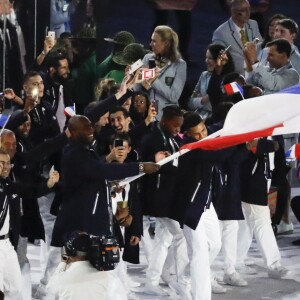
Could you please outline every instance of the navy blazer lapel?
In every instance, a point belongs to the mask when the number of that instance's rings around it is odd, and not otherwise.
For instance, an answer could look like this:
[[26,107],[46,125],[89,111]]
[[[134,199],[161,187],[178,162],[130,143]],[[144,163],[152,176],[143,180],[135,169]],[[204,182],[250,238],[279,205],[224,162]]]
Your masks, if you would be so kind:
[[243,50],[243,47],[240,37],[236,31],[235,28],[234,21],[233,23],[232,19],[229,19],[228,21],[228,25],[231,32],[232,37],[236,42],[240,49]]

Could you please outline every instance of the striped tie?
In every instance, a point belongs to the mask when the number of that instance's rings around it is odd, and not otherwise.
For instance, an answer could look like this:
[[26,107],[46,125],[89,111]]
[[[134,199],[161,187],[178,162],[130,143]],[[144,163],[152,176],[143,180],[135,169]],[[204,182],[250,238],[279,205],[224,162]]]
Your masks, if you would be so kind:
[[247,42],[247,38],[246,33],[244,29],[241,29],[240,31],[241,37],[241,41],[243,45],[244,46]]

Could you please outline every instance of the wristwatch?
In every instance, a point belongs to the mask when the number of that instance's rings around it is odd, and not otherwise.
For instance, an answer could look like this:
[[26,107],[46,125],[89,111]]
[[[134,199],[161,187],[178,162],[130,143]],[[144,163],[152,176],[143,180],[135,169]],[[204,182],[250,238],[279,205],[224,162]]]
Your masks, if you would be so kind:
[[139,173],[144,173],[144,164],[143,163],[139,163]]

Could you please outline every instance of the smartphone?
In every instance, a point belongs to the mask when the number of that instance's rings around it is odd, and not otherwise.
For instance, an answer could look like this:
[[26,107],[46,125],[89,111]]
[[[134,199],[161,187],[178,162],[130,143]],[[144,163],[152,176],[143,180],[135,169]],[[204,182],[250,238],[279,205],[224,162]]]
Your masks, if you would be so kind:
[[48,31],[48,35],[46,35],[54,40],[55,40],[55,31]]
[[129,71],[130,76],[132,74],[142,66],[143,66],[142,60],[140,59],[138,60],[131,65]]
[[155,77],[155,70],[153,69],[146,69],[142,71],[142,80],[146,79],[150,79]]
[[155,59],[154,58],[150,58],[148,62],[148,65],[149,69],[152,69],[156,67]]
[[69,3],[65,4],[63,6],[63,12],[66,12],[68,8],[69,4]]
[[159,107],[159,103],[158,100],[152,100],[153,107],[154,107],[156,112],[158,112]]
[[123,139],[115,139],[114,142],[114,148],[119,147],[123,147]]
[[32,89],[31,94],[32,97],[35,98],[37,97],[39,92],[37,87],[36,87]]
[[225,48],[222,54],[226,53],[230,48],[231,46],[230,44],[229,46]]

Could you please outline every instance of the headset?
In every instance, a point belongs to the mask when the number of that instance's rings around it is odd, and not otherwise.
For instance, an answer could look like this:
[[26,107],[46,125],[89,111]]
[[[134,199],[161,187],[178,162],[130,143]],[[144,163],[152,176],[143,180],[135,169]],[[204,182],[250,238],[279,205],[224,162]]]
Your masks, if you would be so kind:
[[69,239],[65,242],[64,246],[65,256],[69,257],[80,256],[86,256],[89,248],[91,244],[90,235],[84,232],[79,231],[75,231],[70,234]]

